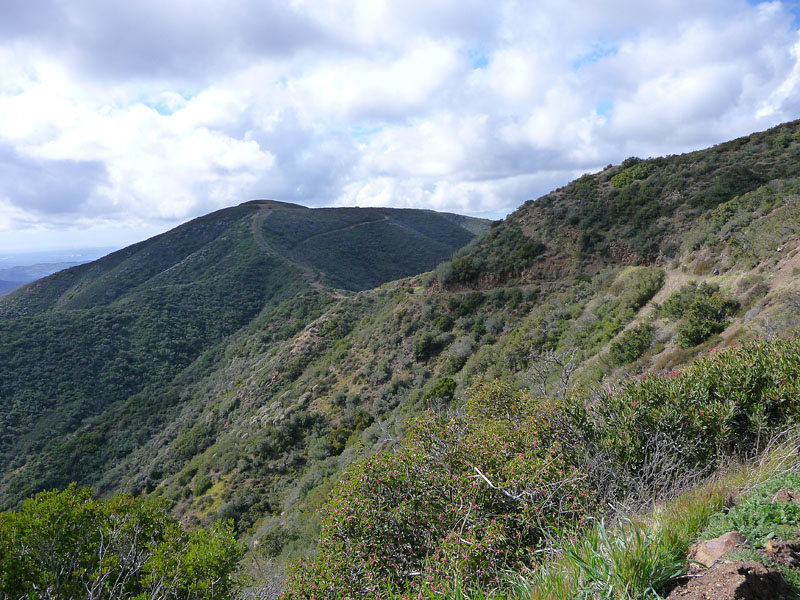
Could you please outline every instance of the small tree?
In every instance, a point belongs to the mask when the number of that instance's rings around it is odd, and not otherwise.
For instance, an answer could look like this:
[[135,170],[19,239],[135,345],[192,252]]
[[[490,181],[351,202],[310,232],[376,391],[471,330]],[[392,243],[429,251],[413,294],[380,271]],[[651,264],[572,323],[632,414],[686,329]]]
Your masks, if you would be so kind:
[[209,530],[201,529],[186,533],[169,513],[165,502],[147,502],[124,495],[115,496],[106,501],[93,498],[93,490],[72,485],[62,491],[43,492],[23,503],[21,510],[0,513],[0,598],[56,599],[73,598],[122,600],[144,598],[151,600],[209,600],[227,598],[237,584],[234,573],[244,548],[235,541],[232,525],[218,523]]

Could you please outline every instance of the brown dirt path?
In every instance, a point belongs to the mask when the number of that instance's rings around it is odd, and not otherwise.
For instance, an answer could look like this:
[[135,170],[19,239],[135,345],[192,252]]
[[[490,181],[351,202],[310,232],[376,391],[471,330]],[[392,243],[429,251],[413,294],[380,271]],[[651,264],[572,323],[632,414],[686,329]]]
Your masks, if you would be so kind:
[[348,297],[348,295],[332,288],[323,285],[320,281],[321,275],[306,265],[293,260],[280,252],[265,238],[263,231],[263,224],[277,206],[265,202],[258,205],[258,212],[252,217],[252,231],[255,242],[261,249],[268,253],[281,258],[300,271],[304,277],[312,287],[321,293],[331,296],[338,299]]

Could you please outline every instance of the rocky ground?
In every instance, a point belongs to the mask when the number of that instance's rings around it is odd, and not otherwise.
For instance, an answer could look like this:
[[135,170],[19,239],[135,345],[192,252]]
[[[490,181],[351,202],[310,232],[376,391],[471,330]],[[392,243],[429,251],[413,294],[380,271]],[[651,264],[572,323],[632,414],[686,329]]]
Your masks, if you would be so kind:
[[[799,598],[796,590],[787,581],[786,574],[797,570],[800,576],[800,539],[786,540],[771,539],[761,548],[756,548],[740,533],[732,531],[711,540],[699,542],[693,546],[688,557],[690,562],[689,573],[680,584],[668,595],[668,600],[786,600]],[[800,492],[783,488],[772,497],[772,503],[792,502],[800,505]],[[737,559],[737,555],[753,556],[748,560]]]

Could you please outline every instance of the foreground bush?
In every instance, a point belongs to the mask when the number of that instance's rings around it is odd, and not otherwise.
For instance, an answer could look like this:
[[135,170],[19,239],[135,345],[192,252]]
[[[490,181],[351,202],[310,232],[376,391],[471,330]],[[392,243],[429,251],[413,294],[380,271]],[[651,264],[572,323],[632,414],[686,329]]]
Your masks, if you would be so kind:
[[601,449],[605,455],[632,472],[650,469],[654,478],[663,475],[665,463],[660,466],[648,463],[659,458],[686,472],[695,467],[713,469],[720,459],[734,455],[745,455],[754,451],[769,437],[770,431],[797,422],[800,414],[800,343],[796,340],[760,340],[739,348],[711,352],[697,360],[685,372],[643,377],[627,384],[617,393],[604,395],[599,401],[578,404],[572,418],[578,429],[582,444]]
[[494,580],[499,566],[520,567],[530,562],[531,550],[542,545],[548,537],[578,524],[594,507],[594,497],[586,487],[584,475],[566,463],[559,444],[547,435],[548,419],[541,402],[497,382],[479,384],[471,392],[463,413],[449,419],[430,413],[413,422],[400,451],[380,453],[351,468],[335,490],[325,511],[317,558],[295,565],[286,598],[375,596],[390,583],[413,588],[423,583],[447,586],[455,576],[477,582]]
[[20,511],[0,513],[0,598],[5,599],[140,599],[157,600],[222,599],[230,597],[235,587],[234,571],[243,553],[229,525],[218,524],[209,530],[200,529],[187,534],[170,515],[163,503],[146,503],[126,495],[116,496],[107,501],[95,499],[90,488],[79,489],[74,484],[64,491],[43,492],[23,504]]

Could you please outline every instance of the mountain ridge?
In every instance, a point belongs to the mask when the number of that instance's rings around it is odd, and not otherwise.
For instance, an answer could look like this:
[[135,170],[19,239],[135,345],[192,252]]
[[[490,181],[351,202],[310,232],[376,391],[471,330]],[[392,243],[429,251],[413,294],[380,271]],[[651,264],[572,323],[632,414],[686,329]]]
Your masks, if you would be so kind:
[[[363,231],[338,228],[342,208],[326,212],[282,203],[261,201],[224,209],[193,220],[173,230],[111,254],[96,261],[68,269],[32,283],[4,297],[0,307],[4,340],[0,347],[6,365],[0,383],[3,419],[4,476],[18,472],[19,458],[41,447],[45,439],[72,440],[71,432],[97,420],[96,414],[149,390],[157,396],[180,371],[262,313],[269,313],[294,298],[301,305],[309,301],[314,310],[353,291],[338,291],[320,282],[325,279],[325,262],[297,260],[275,242],[277,233],[266,228],[258,216],[278,214],[289,225],[295,213],[319,223],[331,222],[334,235],[358,249]],[[429,269],[474,235],[435,213],[418,211],[402,212],[383,208],[381,214],[393,226],[395,246],[372,258],[369,267],[339,280],[351,287],[363,287],[401,274]],[[90,465],[74,461],[68,468],[73,478],[120,454],[114,451],[105,460],[98,454],[108,437],[91,432],[83,444],[96,455]],[[432,232],[442,234],[434,238],[393,225],[394,220],[407,220],[409,216],[433,222]],[[180,404],[179,395],[152,407],[155,415],[171,414]],[[345,272],[357,257],[339,254],[337,268]],[[46,479],[32,489],[56,483]],[[412,255],[408,248],[422,248],[422,253]],[[316,241],[311,239],[304,247],[314,249]],[[36,469],[54,470],[43,462]],[[25,445],[14,450],[15,438]],[[47,383],[58,391],[48,394]]]

